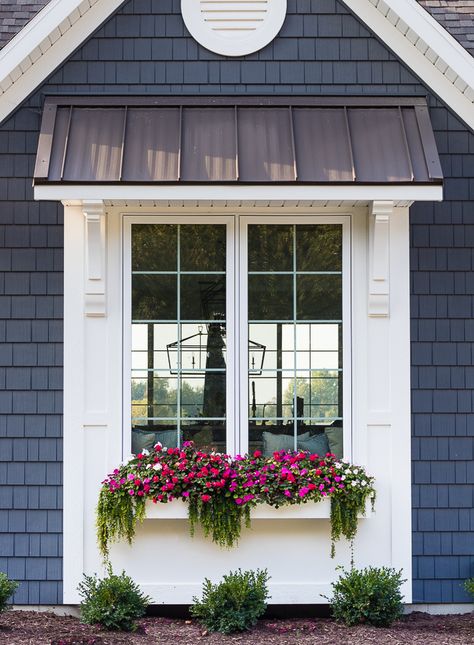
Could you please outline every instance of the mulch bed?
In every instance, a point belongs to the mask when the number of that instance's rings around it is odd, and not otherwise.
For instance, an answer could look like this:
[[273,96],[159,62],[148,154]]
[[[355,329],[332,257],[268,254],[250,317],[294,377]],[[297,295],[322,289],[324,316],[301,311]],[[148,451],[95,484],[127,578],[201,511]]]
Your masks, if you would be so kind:
[[133,634],[104,631],[94,626],[82,625],[77,618],[60,616],[51,613],[27,611],[8,611],[0,616],[0,643],[11,645],[155,645],[174,643],[182,645],[215,645],[223,643],[250,643],[258,645],[365,645],[474,645],[474,614],[434,616],[418,612],[408,615],[388,629],[363,626],[348,628],[329,619],[320,618],[310,619],[263,619],[252,631],[236,635],[208,634],[194,621],[155,617],[148,617],[140,621],[138,630]]

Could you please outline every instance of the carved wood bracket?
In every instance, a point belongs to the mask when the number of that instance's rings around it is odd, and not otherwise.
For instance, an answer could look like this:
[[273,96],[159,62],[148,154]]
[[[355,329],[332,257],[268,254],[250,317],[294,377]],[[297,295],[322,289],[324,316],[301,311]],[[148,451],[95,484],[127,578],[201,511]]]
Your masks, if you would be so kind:
[[85,265],[84,288],[84,314],[89,317],[104,317],[106,313],[106,264],[105,259],[106,225],[103,201],[83,201],[82,206],[85,219]]
[[373,201],[371,210],[369,232],[369,267],[368,314],[372,317],[389,317],[390,311],[390,258],[389,254],[390,244],[390,218],[393,212],[394,205],[392,201]]

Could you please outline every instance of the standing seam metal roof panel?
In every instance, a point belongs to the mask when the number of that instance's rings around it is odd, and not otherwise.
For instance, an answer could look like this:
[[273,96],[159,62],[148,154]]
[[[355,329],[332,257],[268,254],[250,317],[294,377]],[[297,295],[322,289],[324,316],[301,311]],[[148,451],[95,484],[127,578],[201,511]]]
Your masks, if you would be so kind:
[[64,104],[64,99],[58,103],[48,102],[45,107],[34,177],[36,183],[52,182],[75,183],[226,183],[266,184],[279,183],[397,184],[441,182],[442,174],[426,103],[414,98],[411,105],[407,101],[347,100],[347,105],[305,104],[299,101],[269,105],[267,101],[260,105],[240,104],[236,100],[178,105],[121,104],[117,101],[106,105]]

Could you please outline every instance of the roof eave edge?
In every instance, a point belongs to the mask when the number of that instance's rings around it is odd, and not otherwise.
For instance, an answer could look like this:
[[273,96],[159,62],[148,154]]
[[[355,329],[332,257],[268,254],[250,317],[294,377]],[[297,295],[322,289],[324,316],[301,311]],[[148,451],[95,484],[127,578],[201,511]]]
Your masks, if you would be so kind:
[[415,0],[342,0],[345,5],[356,15],[445,103],[462,119],[467,126],[474,130],[474,58]]
[[124,0],[51,0],[0,52],[0,124],[63,62],[116,10],[123,4]]
[[358,201],[389,200],[394,202],[431,201],[443,201],[443,187],[439,183],[418,185],[305,185],[301,186],[274,184],[244,185],[226,184],[182,185],[178,184],[170,185],[111,185],[99,184],[66,185],[62,184],[49,185],[45,184],[34,186],[34,200],[69,201],[98,200],[143,200],[160,201],[164,200],[201,201],[229,201],[238,200],[255,202],[260,201],[272,201],[319,200],[345,202],[343,201]]
[[[436,94],[474,131],[474,58],[414,0],[343,0],[350,10],[364,22]],[[123,4],[124,0],[51,0],[0,52],[0,123],[4,121],[11,113],[115,11]]]

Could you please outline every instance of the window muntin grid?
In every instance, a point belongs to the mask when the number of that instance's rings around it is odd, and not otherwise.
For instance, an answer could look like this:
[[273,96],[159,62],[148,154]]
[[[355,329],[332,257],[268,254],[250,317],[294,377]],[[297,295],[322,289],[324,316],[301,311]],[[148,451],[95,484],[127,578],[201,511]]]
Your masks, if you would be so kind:
[[202,448],[226,448],[226,226],[222,224],[132,224],[131,237],[131,317],[132,331],[131,388],[132,452],[151,447],[158,441],[169,447],[181,445],[183,441],[191,439]]
[[340,427],[342,436],[343,410],[342,369],[343,363],[342,336],[342,224],[249,224],[248,232],[248,336],[265,346],[265,364],[260,374],[252,373],[252,353],[250,349],[248,360],[248,428],[250,449],[260,448],[269,453],[278,448],[309,448],[308,440],[321,449],[324,429],[329,426]]
[[[343,231],[344,246],[337,270],[331,271],[332,267],[325,265],[314,266],[314,255],[303,256],[312,259],[313,266],[297,265],[297,271],[305,274],[334,275],[339,274],[343,260],[344,288],[343,298],[344,318],[344,377],[345,381],[343,406],[338,399],[338,416],[328,408],[335,405],[333,394],[330,391],[331,400],[319,398],[319,403],[326,404],[323,418],[322,407],[317,410],[315,401],[305,397],[305,408],[296,421],[308,419],[326,425],[330,416],[335,419],[334,423],[341,426],[330,430],[339,432],[342,442],[342,417],[344,417],[344,455],[349,458],[351,453],[350,425],[351,409],[350,386],[350,330],[350,304],[351,300],[350,289],[350,218],[346,216],[246,216],[198,216],[194,215],[180,216],[140,216],[124,217],[125,228],[124,233],[125,272],[124,276],[126,323],[125,336],[125,357],[126,373],[130,374],[130,364],[132,340],[132,327],[127,323],[131,318],[132,269],[138,275],[144,271],[144,266],[132,266],[132,227],[138,225],[149,227],[156,223],[170,226],[170,222],[185,225],[192,224],[196,227],[205,224],[223,224],[227,230],[227,240],[220,246],[225,247],[227,282],[227,319],[226,331],[227,341],[225,351],[227,390],[227,403],[226,420],[227,442],[225,446],[223,435],[219,446],[212,442],[208,432],[204,439],[212,448],[225,450],[231,454],[242,453],[257,447],[249,431],[248,417],[252,416],[248,388],[249,373],[264,378],[264,374],[260,372],[258,364],[248,372],[248,348],[256,347],[261,355],[263,346],[264,362],[267,369],[275,368],[275,347],[271,348],[270,342],[267,349],[259,340],[266,342],[265,338],[261,337],[254,331],[248,337],[247,312],[248,296],[247,255],[251,255],[252,249],[247,246],[247,229],[252,223],[271,223],[272,228],[280,223],[297,224],[301,231],[304,227],[300,225],[311,224],[308,235],[312,238],[316,227],[330,223],[337,224],[336,230]],[[332,328],[328,323],[339,322],[341,319],[314,319],[307,316],[308,320],[302,320],[296,330],[304,330],[307,337],[311,332],[311,353],[308,348],[302,347],[303,337],[299,340],[298,378],[304,378],[309,364],[315,369],[327,369],[327,374],[313,374],[313,383],[301,382],[298,387],[314,390],[313,385],[322,383],[325,376],[327,385],[333,385],[332,389],[338,389],[338,398],[342,400],[342,340],[341,327],[336,330],[339,345],[335,348],[334,332],[332,336],[332,346],[327,346],[328,338],[320,335],[320,330]],[[125,380],[125,432],[124,457],[128,454],[130,444],[128,419],[130,419],[130,380]],[[155,368],[160,369],[169,368],[166,352],[155,351]],[[174,330],[175,320],[156,320],[156,324],[161,326],[155,333],[169,333],[168,323]],[[152,270],[143,273],[172,274],[168,266],[153,266]],[[189,330],[196,332],[198,326],[184,328],[188,321],[182,321],[180,339],[185,340]],[[170,417],[164,416],[153,419],[159,430],[168,424]],[[181,427],[186,429],[201,418],[190,416],[181,421]],[[327,256],[326,249],[330,247],[327,243],[316,248],[318,257],[323,260]],[[277,270],[272,266],[266,266],[264,270],[257,273],[282,274],[293,272]],[[294,372],[294,363],[289,364],[283,352],[281,367]],[[190,407],[196,408],[196,402],[188,399],[184,401],[189,405],[189,414],[195,414]],[[166,245],[160,250],[176,254],[177,245],[172,245],[172,250]],[[267,409],[261,416],[256,418],[257,422],[264,419],[268,422],[269,414]],[[175,332],[165,344],[172,343],[176,336]],[[259,321],[259,328],[272,320]],[[144,358],[136,368],[144,369]],[[207,273],[212,273],[212,267],[206,266]],[[174,401],[168,400],[165,405],[173,405]],[[339,378],[335,386],[336,373]],[[338,256],[341,256],[339,242]],[[291,436],[292,444],[289,448],[295,446]],[[260,429],[260,447],[262,433]],[[267,431],[274,428],[263,428]],[[192,274],[192,269],[186,272]],[[147,353],[142,351],[142,357]],[[170,375],[174,380],[176,375]],[[306,337],[306,344],[310,342]],[[139,415],[145,416],[146,412]],[[136,323],[141,321],[134,319]],[[137,323],[134,327],[139,328]]]

